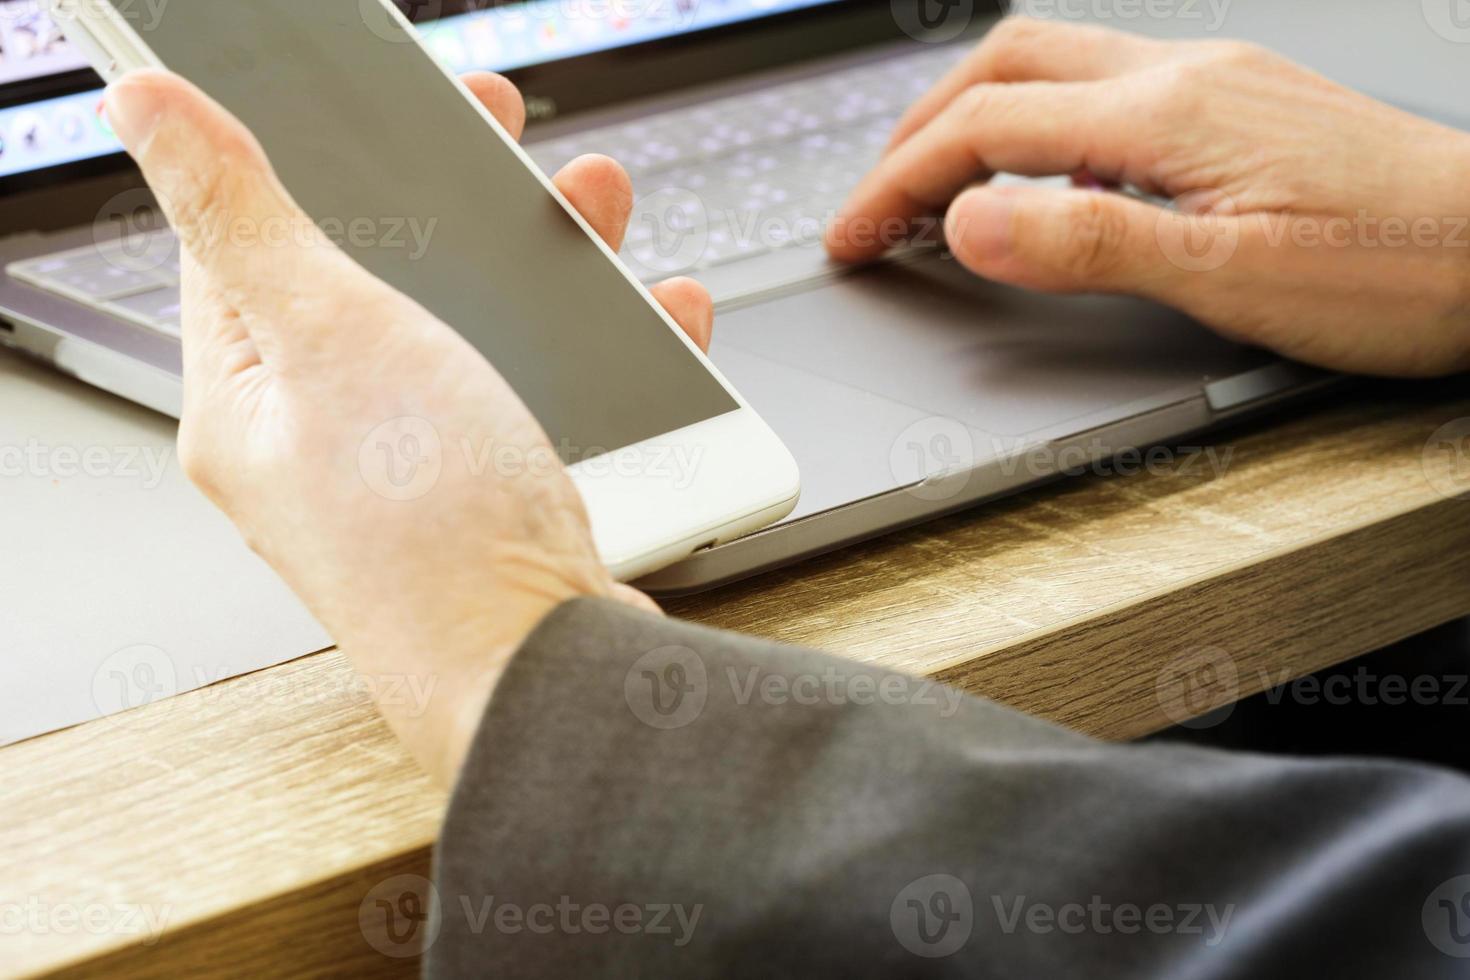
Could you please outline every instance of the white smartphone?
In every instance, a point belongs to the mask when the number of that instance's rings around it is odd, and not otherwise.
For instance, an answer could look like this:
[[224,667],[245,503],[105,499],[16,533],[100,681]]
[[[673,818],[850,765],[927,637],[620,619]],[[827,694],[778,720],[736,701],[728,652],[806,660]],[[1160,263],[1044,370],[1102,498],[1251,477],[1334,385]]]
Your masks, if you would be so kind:
[[[510,383],[545,428],[586,502],[600,554],[615,576],[631,579],[777,520],[793,509],[800,486],[791,454],[460,81],[437,61],[391,0],[178,0],[160,8],[133,0],[51,0],[57,23],[109,81],[134,67],[164,67],[193,81],[242,120],[256,134],[297,203],[367,270],[410,296],[465,336]],[[399,247],[387,246],[387,230],[396,228]]]

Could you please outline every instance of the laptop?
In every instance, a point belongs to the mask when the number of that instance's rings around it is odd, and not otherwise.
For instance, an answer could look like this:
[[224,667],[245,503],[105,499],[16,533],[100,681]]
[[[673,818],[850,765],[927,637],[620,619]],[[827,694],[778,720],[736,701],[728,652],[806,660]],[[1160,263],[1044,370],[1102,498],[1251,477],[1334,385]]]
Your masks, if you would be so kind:
[[[785,441],[802,467],[803,497],[796,511],[778,525],[704,551],[639,583],[661,595],[699,591],[1022,489],[1105,460],[1177,440],[1329,382],[1329,376],[1226,341],[1169,309],[1123,297],[1046,297],[980,281],[958,266],[936,242],[859,269],[833,266],[820,248],[819,229],[878,155],[901,111],[982,37],[996,16],[970,3],[931,8],[927,0],[415,0],[403,7],[451,68],[505,71],[526,94],[530,155],[550,173],[582,152],[609,153],[630,169],[639,199],[623,255],[645,282],[688,273],[707,283],[718,303],[712,359]],[[0,340],[87,382],[171,416],[180,413],[178,247],[99,112],[102,86],[33,0],[0,0],[0,268]],[[154,261],[125,261],[143,249]]]

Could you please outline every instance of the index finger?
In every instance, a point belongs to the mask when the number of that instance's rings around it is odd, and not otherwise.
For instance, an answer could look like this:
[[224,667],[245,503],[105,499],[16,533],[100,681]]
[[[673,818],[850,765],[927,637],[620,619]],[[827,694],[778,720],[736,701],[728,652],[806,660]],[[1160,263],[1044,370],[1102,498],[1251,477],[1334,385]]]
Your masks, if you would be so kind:
[[859,184],[826,232],[828,253],[840,261],[862,261],[874,258],[899,242],[874,230],[901,226],[941,209],[969,184],[1003,172],[1032,176],[1070,174],[1085,168],[1113,172],[1119,165],[1107,141],[1094,135],[1110,127],[1118,95],[1107,82],[1037,83],[975,86],[953,101],[927,125],[888,156]]
[[1147,67],[1161,61],[1169,51],[1166,43],[1097,26],[1037,20],[1023,17],[1008,17],[999,22],[969,54],[947,73],[899,119],[888,145],[888,153],[919,131],[964,91],[981,83],[1046,81],[1096,81]]

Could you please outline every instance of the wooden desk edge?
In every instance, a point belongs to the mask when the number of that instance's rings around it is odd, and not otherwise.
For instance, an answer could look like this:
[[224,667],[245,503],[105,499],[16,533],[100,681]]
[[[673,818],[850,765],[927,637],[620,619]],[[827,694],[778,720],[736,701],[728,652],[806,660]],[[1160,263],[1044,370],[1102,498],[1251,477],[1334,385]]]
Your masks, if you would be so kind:
[[[1218,565],[1202,574],[1017,636],[1015,640],[967,650],[952,638],[953,651],[933,650],[928,674],[1099,736],[1123,739],[1155,730],[1175,720],[1181,706],[1170,699],[1182,689],[1188,714],[1209,710],[1227,695],[1245,696],[1470,612],[1470,501],[1438,497],[1416,488],[1403,505],[1241,561]],[[131,937],[112,936],[59,958],[54,944],[10,965],[32,975],[154,975],[185,969],[196,974],[230,974],[246,963],[325,974],[348,970],[365,975],[408,975],[417,968],[413,960],[390,960],[371,949],[356,928],[358,906],[368,887],[396,873],[426,873],[434,831],[412,831],[411,825],[357,865],[341,861],[311,879],[247,894],[239,905],[176,918],[157,945],[145,946]],[[1222,662],[1234,669],[1222,687],[1192,692],[1183,683],[1203,665],[1218,679]],[[332,651],[295,663],[327,664],[327,673],[347,670]],[[1293,622],[1282,629],[1260,630],[1260,616],[1268,610]],[[1084,670],[1102,678],[1079,697],[1074,681]],[[1132,658],[1141,637],[1149,638],[1150,657]],[[338,711],[366,714],[366,704],[338,706]],[[433,806],[410,803],[420,820]],[[1269,634],[1275,646],[1256,642]]]
[[[956,658],[934,673],[940,679],[1102,737],[1122,739],[1145,734],[1420,631],[1470,612],[1470,592],[1459,586],[1470,579],[1470,505],[1446,499],[1437,505],[1410,509],[1381,522],[1358,526],[1273,553],[1262,561],[1202,575],[1178,589],[1149,594],[1004,645]],[[293,969],[322,976],[346,968],[362,976],[402,976],[417,969],[414,960],[392,960],[375,952],[357,935],[324,940],[355,923],[362,896],[375,884],[396,874],[428,874],[431,836],[344,873],[254,900],[231,912],[187,923],[152,946],[124,943],[48,970],[43,975],[149,976],[165,969],[210,976],[259,954],[263,943],[290,950]],[[1257,643],[1264,581],[1271,582],[1271,598],[1284,615],[1301,617],[1287,644],[1263,650]],[[1141,635],[1167,647],[1174,671],[1137,670],[1126,655]],[[1211,668],[1218,683],[1193,692],[1175,688],[1200,666]],[[1070,681],[1083,669],[1106,674],[1108,679],[1081,695]],[[1416,609],[1411,620],[1384,615],[1385,610]],[[1329,593],[1313,593],[1313,583],[1330,582]],[[311,954],[316,946],[333,951],[325,960]],[[360,957],[344,962],[342,950],[358,949]],[[1180,704],[1178,694],[1205,699]],[[1404,542],[1423,542],[1423,548],[1404,549]]]
[[[1098,737],[1119,740],[1138,738],[1447,622],[1470,614],[1470,501],[1443,498],[1437,504],[1405,510],[1383,521],[1363,524],[1272,552],[1260,560],[1214,570],[1171,589],[1159,590],[969,656],[957,657],[931,673],[937,679]],[[1153,645],[1152,664],[1167,658],[1164,670],[1137,670],[1126,655],[1141,642]],[[1207,689],[1179,690],[1201,668],[1220,675]],[[1262,629],[1260,616],[1268,613],[1296,621],[1290,630]],[[1080,670],[1107,674],[1106,681],[1082,687],[1072,683]]]

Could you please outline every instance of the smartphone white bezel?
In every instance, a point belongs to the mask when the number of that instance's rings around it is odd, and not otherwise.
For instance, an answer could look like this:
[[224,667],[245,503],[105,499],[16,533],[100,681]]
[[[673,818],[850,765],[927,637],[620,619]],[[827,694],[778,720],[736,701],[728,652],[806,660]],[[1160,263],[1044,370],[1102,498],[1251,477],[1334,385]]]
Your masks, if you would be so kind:
[[[664,567],[706,546],[731,540],[780,519],[794,508],[800,489],[797,465],[785,446],[638,280],[460,79],[434,55],[423,38],[390,0],[374,1],[444,74],[575,221],[673,333],[724,388],[739,407],[727,413],[567,467],[586,504],[600,556],[615,576],[626,581]],[[167,68],[113,4],[100,0],[48,0],[55,21],[109,82],[135,67]]]

